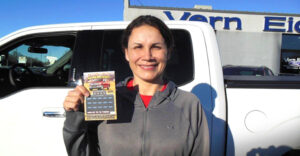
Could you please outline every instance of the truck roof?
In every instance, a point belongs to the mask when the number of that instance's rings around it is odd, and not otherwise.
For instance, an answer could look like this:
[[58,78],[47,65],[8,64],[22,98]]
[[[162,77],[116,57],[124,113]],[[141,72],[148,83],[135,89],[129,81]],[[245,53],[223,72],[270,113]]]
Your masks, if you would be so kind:
[[[46,33],[54,32],[75,31],[85,30],[102,29],[125,29],[127,25],[128,25],[130,21],[112,21],[108,22],[96,22],[76,23],[56,24],[42,25],[36,26],[32,26],[21,29],[11,33],[1,38],[0,39],[0,45],[2,45],[12,40],[21,36],[23,36],[31,34]],[[201,27],[211,27],[210,25],[204,22],[186,21],[165,21],[166,24],[170,26],[171,29],[174,25],[197,25]]]

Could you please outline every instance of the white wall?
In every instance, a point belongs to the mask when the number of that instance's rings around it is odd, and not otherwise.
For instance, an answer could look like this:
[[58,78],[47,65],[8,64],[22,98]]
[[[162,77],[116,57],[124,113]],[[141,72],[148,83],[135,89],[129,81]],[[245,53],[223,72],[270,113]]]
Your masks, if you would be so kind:
[[270,68],[277,76],[280,70],[280,65],[281,45],[282,35],[279,33],[265,33],[243,32],[236,32],[220,31],[216,33],[219,46],[222,63],[224,65],[235,65],[258,66],[266,66]]

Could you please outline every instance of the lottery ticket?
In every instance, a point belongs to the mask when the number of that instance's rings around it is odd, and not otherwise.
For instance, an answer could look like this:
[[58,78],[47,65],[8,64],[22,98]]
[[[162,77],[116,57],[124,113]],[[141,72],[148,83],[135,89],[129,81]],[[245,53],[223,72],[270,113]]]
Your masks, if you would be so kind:
[[86,121],[105,120],[116,120],[117,118],[116,100],[115,73],[114,71],[106,71],[102,72],[85,72],[83,75],[83,83],[85,88],[87,88],[90,93],[90,97],[85,97],[84,105],[85,119]]

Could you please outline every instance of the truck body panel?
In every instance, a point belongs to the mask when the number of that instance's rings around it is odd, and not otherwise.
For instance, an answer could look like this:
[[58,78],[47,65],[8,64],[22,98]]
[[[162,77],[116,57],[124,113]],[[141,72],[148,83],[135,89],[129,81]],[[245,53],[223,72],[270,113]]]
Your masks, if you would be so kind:
[[250,153],[255,153],[258,149],[267,151],[268,149],[273,148],[282,149],[275,152],[269,152],[270,155],[281,155],[293,148],[299,148],[300,142],[300,137],[298,129],[300,128],[300,105],[295,98],[300,94],[300,90],[290,89],[256,89],[226,88],[228,107],[228,125],[232,132],[235,152],[241,155],[246,155]]

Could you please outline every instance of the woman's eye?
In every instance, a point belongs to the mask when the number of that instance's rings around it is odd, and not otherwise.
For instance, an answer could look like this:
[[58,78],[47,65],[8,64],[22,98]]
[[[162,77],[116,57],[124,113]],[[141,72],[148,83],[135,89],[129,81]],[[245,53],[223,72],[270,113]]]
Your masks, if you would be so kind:
[[154,49],[161,49],[161,47],[159,46],[153,46]]
[[134,49],[141,49],[143,47],[141,46],[135,46]]

